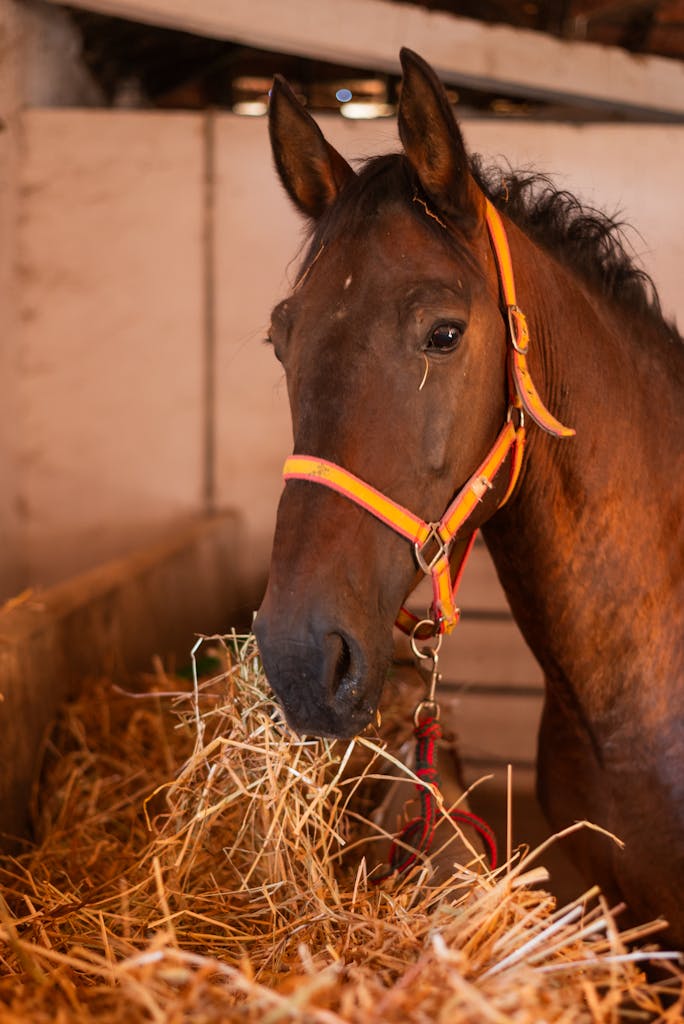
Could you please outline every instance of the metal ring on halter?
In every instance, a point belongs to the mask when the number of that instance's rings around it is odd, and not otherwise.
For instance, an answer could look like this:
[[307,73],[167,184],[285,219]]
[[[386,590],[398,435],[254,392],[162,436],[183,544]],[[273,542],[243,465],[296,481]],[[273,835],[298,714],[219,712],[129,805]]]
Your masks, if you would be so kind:
[[511,404],[508,409],[506,418],[508,423],[513,421],[513,413],[518,412],[518,424],[515,430],[519,430],[524,427],[525,421],[524,411],[522,407]]
[[[444,541],[439,533],[440,523],[428,523],[428,534],[422,543],[414,542],[414,552],[417,564],[422,571],[427,575],[431,574],[442,558],[448,558],[449,547],[449,543]],[[424,549],[433,541],[436,545],[436,549],[429,562],[426,559],[423,554]]]
[[441,709],[435,698],[436,687],[441,678],[438,671],[439,653],[443,639],[443,634],[438,633],[431,638],[434,642],[434,647],[423,646],[419,649],[416,642],[416,634],[422,625],[436,626],[432,619],[427,618],[417,622],[412,631],[410,638],[411,649],[418,660],[432,660],[432,670],[426,698],[419,702],[414,712],[414,725],[416,729],[420,724],[420,719],[423,712],[427,711],[435,720],[439,720]]
[[[412,652],[418,659],[423,660],[429,658],[434,658],[438,653],[441,647],[443,639],[443,634],[434,632],[437,630],[436,622],[429,618],[425,618],[420,620],[414,625],[410,635],[410,644]],[[433,648],[423,647],[419,650],[417,646],[417,634],[422,626],[430,626],[432,629],[432,635],[425,638],[425,641],[434,640],[436,645]]]

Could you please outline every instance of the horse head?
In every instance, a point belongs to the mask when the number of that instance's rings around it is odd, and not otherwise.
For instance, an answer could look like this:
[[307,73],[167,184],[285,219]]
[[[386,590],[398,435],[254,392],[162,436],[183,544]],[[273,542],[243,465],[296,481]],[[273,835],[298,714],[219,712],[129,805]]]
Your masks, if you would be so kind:
[[[341,466],[429,523],[438,521],[448,503],[480,462],[505,422],[509,399],[506,363],[507,329],[501,308],[498,276],[486,225],[486,199],[473,178],[463,140],[444,90],[430,67],[417,54],[402,50],[403,83],[397,119],[403,152],[371,160],[357,173],[331,145],[282,79],[275,80],[270,107],[270,135],[277,172],[292,202],[311,222],[311,242],[292,293],[273,310],[270,339],[286,373],[296,453]],[[419,576],[411,544],[360,506],[310,480],[288,479],[280,500],[268,586],[255,626],[266,674],[293,727],[300,732],[349,737],[363,728],[375,713],[392,655],[392,629],[399,609]],[[498,474],[462,530],[468,536],[499,507],[507,487],[507,474]]]

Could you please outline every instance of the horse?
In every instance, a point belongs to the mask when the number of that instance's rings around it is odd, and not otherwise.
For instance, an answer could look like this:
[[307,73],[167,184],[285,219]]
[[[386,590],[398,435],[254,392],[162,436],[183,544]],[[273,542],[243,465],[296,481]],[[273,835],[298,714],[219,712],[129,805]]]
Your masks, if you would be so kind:
[[[393,627],[405,599],[425,571],[442,576],[435,584],[434,632],[450,628],[444,573],[458,574],[464,550],[480,527],[515,618],[545,677],[545,699],[538,740],[537,783],[541,806],[554,830],[587,819],[620,838],[622,847],[594,830],[574,834],[572,856],[590,883],[598,883],[611,904],[626,903],[633,921],[666,918],[665,941],[684,949],[684,463],[684,345],[674,326],[664,320],[652,281],[632,260],[618,225],[537,176],[487,169],[467,152],[458,124],[435,72],[419,55],[403,48],[398,127],[403,151],[373,158],[356,171],[331,145],[281,77],[275,78],[268,124],[275,166],[285,191],[311,227],[308,245],[293,291],[273,310],[269,340],[285,371],[295,444],[278,510],[269,580],[254,626],[267,677],[295,731],[339,737],[353,736],[372,720],[392,657]],[[444,532],[445,513],[466,496],[473,500],[453,530]],[[417,525],[402,532],[397,521],[405,512]],[[496,466],[486,461],[499,444]]]

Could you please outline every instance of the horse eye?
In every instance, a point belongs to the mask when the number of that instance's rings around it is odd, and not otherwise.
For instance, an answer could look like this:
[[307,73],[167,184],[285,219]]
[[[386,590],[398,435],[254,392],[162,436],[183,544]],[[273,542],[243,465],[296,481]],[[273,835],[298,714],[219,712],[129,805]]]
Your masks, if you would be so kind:
[[271,333],[269,332],[263,340],[265,344],[272,348],[274,354],[278,362],[282,363],[281,354],[277,346]]
[[457,347],[463,336],[464,327],[460,324],[452,323],[443,323],[434,327],[426,343],[425,349],[442,352],[451,352]]

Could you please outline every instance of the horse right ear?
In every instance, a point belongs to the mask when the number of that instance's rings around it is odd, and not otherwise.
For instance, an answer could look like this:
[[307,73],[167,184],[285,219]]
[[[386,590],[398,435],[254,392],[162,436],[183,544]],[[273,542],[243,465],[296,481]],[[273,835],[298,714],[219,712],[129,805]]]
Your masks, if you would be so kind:
[[403,47],[400,53],[403,75],[398,117],[399,134],[407,157],[428,197],[434,201],[438,209],[457,222],[466,232],[474,231],[479,223],[484,223],[485,211],[485,199],[470,173],[469,161],[461,133],[451,109],[445,90],[431,67],[416,53]]
[[316,220],[336,198],[343,186],[355,173],[348,163],[325,139],[318,125],[300,103],[283,77],[277,74],[272,88],[269,109],[269,132],[275,165],[282,183],[293,202],[301,212]]

